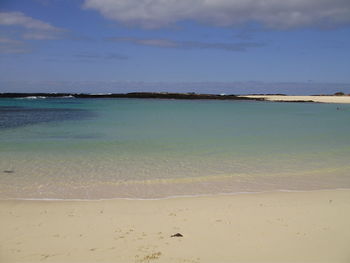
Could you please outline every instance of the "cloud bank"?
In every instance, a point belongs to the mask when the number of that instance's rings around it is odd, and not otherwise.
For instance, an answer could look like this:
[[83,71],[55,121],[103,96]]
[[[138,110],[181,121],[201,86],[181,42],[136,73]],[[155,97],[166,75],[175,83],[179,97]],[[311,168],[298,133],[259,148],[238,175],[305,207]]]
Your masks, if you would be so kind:
[[233,26],[251,22],[255,22],[260,23],[268,28],[277,29],[289,29],[305,27],[330,27],[350,23],[350,0],[85,0],[83,7],[98,11],[105,17],[119,22],[125,24],[139,26],[145,28],[157,28],[170,26],[182,21],[191,20],[217,26]]

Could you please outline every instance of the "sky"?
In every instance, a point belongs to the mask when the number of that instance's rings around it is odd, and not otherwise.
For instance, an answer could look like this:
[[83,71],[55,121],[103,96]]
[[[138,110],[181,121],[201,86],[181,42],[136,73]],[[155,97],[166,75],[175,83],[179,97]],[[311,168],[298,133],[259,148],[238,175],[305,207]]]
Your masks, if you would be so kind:
[[345,0],[0,0],[0,92],[118,92],[141,91],[191,91],[216,93],[225,92],[248,93],[291,93],[310,94],[336,92],[340,90],[350,93],[350,0]]

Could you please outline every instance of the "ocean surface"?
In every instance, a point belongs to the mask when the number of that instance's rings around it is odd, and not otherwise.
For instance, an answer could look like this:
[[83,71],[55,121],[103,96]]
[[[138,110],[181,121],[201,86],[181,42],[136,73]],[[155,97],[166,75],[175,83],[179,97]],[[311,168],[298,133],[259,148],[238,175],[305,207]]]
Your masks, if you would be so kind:
[[259,102],[251,101],[234,101],[123,99],[28,98],[24,99],[0,99],[0,199],[95,199],[118,198],[160,198],[174,196],[289,190],[306,190],[350,188],[350,105],[342,104]]

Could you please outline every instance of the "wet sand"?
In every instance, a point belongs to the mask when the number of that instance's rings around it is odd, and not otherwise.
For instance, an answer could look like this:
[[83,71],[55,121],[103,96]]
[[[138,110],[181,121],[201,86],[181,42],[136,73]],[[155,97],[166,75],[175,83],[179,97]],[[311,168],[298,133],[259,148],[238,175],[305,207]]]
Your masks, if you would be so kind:
[[308,101],[326,103],[350,103],[350,96],[293,96],[273,95],[247,95],[245,96],[241,96],[239,97],[254,98],[261,98],[265,99],[269,101]]
[[[327,191],[293,192],[274,192],[268,193],[176,198],[156,200],[125,200],[81,201],[0,201],[0,262],[119,262],[123,263],[130,262],[255,262],[350,262],[350,227],[350,190],[332,190]],[[184,237],[170,237],[177,233],[181,233]]]

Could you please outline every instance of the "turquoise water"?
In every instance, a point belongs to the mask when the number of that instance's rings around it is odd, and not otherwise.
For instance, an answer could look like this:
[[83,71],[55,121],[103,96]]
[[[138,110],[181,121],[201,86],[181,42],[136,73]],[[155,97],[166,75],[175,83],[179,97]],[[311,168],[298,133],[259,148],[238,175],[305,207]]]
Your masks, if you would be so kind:
[[84,99],[63,98],[59,99],[0,99],[0,198],[102,198],[125,197],[145,198],[177,195],[274,190],[294,190],[336,188],[348,188],[350,184],[350,105],[307,103],[295,103],[220,101],[193,101],[126,99]]

